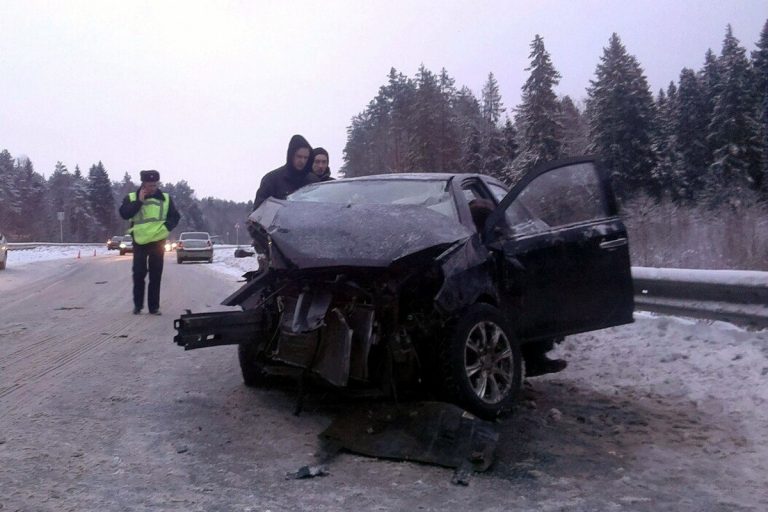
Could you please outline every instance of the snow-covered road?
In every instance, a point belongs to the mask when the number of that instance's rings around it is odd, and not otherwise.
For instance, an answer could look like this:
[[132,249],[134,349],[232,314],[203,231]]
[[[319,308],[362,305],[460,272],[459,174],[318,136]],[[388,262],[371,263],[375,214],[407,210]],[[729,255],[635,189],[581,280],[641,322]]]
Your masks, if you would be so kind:
[[186,307],[196,311],[220,308],[219,300],[238,287],[238,276],[256,263],[253,258],[235,259],[230,249],[217,250],[213,264],[179,264],[167,257],[162,299],[163,317],[130,315],[130,258],[92,246],[11,251],[8,268],[0,276],[0,510],[323,510],[722,511],[768,511],[768,331],[749,331],[727,324],[637,313],[633,324],[567,338],[556,350],[570,362],[563,373],[528,380],[519,409],[499,424],[501,436],[496,462],[489,472],[473,477],[469,487],[451,486],[449,469],[342,455],[331,464],[329,477],[306,481],[285,480],[285,473],[312,461],[318,434],[346,404],[322,390],[308,395],[303,416],[293,417],[294,388],[254,390],[243,387],[232,346],[185,352],[172,343],[172,319]]

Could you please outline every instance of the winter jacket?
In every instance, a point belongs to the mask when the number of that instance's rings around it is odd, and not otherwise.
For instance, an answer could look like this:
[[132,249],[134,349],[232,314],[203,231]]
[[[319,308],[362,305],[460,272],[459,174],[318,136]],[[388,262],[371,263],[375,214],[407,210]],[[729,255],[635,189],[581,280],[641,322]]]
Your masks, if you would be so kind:
[[[136,200],[131,200],[131,193],[125,196],[119,209],[119,213],[122,218],[126,220],[131,220],[131,228],[133,228],[133,223],[132,219],[139,213],[144,203],[138,199],[140,188],[135,193]],[[178,224],[181,217],[174,204],[173,200],[167,195],[168,204],[165,216],[165,227],[170,233]],[[159,189],[154,193],[146,197],[156,200],[164,202],[167,196]],[[133,241],[136,243],[135,236]]]
[[310,171],[307,176],[307,182],[310,183],[322,182],[331,180],[335,180],[330,176],[332,175],[329,167],[322,175],[318,175],[314,172]]
[[294,135],[291,139],[288,147],[285,165],[267,173],[263,178],[254,200],[253,210],[254,210],[264,202],[267,198],[272,197],[279,199],[284,199],[288,195],[302,187],[308,183],[308,172],[307,168],[299,170],[292,168],[293,157],[297,150],[304,147],[311,149],[309,143],[300,135]]

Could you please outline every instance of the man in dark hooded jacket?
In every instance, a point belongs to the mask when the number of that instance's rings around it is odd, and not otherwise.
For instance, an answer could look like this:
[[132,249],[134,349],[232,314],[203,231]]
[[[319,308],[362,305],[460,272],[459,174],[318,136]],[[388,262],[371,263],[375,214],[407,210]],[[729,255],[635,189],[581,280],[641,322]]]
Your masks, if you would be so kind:
[[308,181],[311,183],[326,181],[334,179],[330,176],[331,172],[329,166],[329,156],[327,150],[321,147],[317,147],[312,151],[311,164],[311,171],[308,175]]
[[311,146],[303,136],[294,134],[289,143],[285,165],[267,173],[263,178],[254,200],[253,210],[257,209],[267,198],[272,197],[279,199],[285,199],[287,195],[307,184],[308,164],[312,150]]

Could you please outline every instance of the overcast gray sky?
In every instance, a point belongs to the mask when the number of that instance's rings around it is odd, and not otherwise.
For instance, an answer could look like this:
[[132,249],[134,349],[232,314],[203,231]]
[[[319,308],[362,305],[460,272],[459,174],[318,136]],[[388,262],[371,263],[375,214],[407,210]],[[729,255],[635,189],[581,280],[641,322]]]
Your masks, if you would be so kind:
[[520,88],[527,77],[529,45],[535,34],[540,34],[562,79],[556,92],[581,100],[612,32],[616,32],[642,65],[654,92],[677,78],[683,66],[700,70],[708,47],[719,53],[728,22],[747,51],[753,50],[768,15],[768,0],[637,0],[422,1],[416,0],[356,1],[68,1],[0,0],[0,149],[7,149],[15,156],[28,155],[37,171],[49,176],[59,159],[73,171],[76,164],[84,171],[101,159],[114,181],[127,172],[136,180],[140,169],[156,168],[165,182],[187,181],[199,196],[244,201],[252,199],[263,175],[283,163],[291,134],[302,133],[312,145],[328,148],[334,173],[341,166],[347,126],[384,85],[391,66],[412,77],[422,63],[436,74],[444,66],[459,86],[466,85],[478,95],[490,71],[496,75],[508,115],[520,100]]

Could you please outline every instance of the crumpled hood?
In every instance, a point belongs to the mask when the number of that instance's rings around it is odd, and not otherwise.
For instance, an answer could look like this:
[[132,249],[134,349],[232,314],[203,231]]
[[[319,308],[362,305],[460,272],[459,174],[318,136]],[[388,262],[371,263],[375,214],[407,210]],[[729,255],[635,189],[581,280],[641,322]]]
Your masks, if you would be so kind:
[[471,236],[472,232],[457,221],[422,206],[404,205],[354,205],[277,200],[271,197],[252,213],[248,219],[259,224],[270,236],[273,244],[289,262],[300,268],[313,268],[338,266],[373,267],[386,267],[396,260],[431,247],[453,243]]

